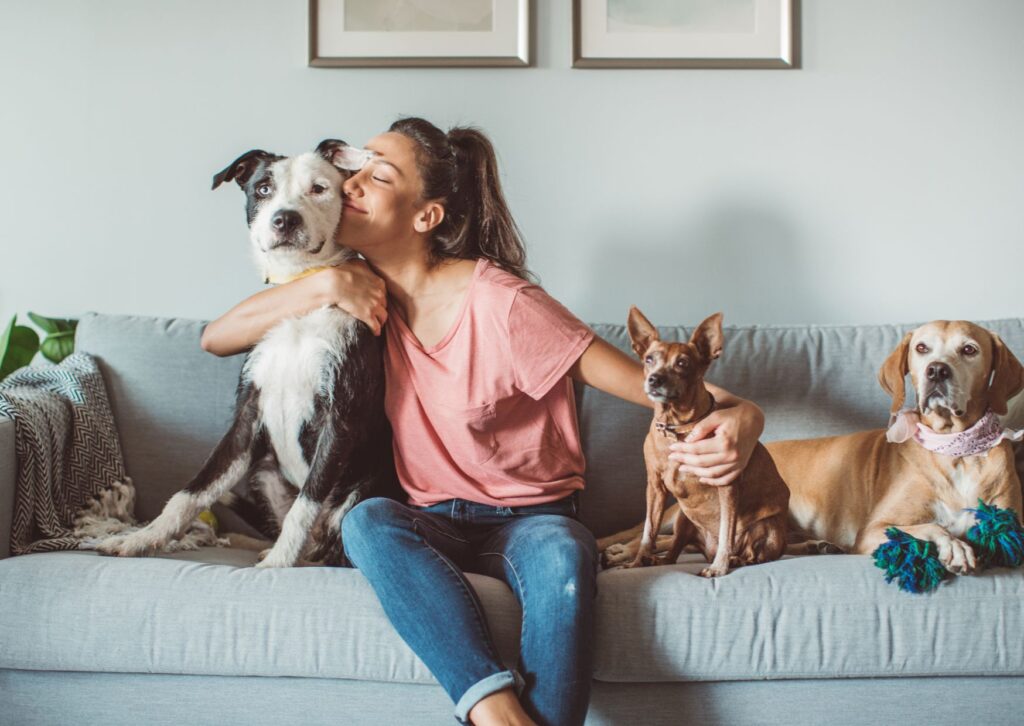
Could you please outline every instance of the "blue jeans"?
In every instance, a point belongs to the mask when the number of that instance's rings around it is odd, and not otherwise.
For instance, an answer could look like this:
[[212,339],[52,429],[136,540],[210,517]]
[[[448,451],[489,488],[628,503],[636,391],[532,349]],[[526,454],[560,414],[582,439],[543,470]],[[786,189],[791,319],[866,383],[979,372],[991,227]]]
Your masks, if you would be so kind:
[[[450,500],[428,507],[417,507],[378,497],[359,502],[342,520],[342,538],[347,557],[368,578],[393,626],[439,681],[456,704],[455,719],[468,724],[468,712],[481,698],[510,687],[515,688],[527,713],[540,724],[565,725],[583,723],[589,700],[593,663],[594,604],[598,563],[595,540],[589,530],[578,521],[578,492],[557,502],[533,506],[497,507],[459,499]],[[505,581],[518,599],[523,610],[519,660],[515,671],[505,667],[497,654],[479,599],[462,571],[485,574]]]

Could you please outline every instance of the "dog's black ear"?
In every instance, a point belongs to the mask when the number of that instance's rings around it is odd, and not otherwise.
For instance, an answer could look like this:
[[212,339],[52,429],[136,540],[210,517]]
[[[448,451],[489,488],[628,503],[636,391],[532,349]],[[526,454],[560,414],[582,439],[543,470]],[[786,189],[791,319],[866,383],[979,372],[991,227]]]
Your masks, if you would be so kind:
[[723,350],[724,338],[722,327],[723,314],[719,312],[710,316],[700,323],[691,336],[690,342],[698,349],[708,362],[717,359]]
[[905,376],[909,372],[908,359],[909,345],[913,334],[913,330],[906,334],[901,341],[884,362],[877,376],[881,386],[893,399],[891,410],[893,414],[897,413],[902,409],[905,399]]
[[629,314],[627,324],[629,334],[634,352],[642,359],[648,349],[653,342],[660,340],[657,330],[653,324],[644,316],[636,306],[631,306]]
[[996,333],[989,331],[993,343],[992,358],[992,378],[988,393],[988,404],[997,415],[1006,415],[1008,408],[1008,401],[1024,388],[1024,367],[1017,358]]
[[355,148],[340,140],[334,139],[325,139],[318,145],[316,152],[331,164],[344,171],[357,171],[363,167],[369,154],[366,150]]
[[217,189],[223,182],[235,180],[241,188],[247,182],[258,164],[263,161],[281,159],[285,157],[254,148],[242,155],[213,177],[212,189]]

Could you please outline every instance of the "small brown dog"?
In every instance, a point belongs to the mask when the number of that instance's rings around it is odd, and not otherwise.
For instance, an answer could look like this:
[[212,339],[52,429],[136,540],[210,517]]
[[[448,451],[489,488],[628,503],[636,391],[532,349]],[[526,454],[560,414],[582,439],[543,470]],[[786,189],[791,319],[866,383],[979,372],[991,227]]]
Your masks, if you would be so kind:
[[[655,415],[643,447],[647,471],[647,510],[639,550],[629,567],[674,563],[686,544],[695,544],[711,565],[700,572],[703,577],[725,576],[731,567],[777,560],[785,550],[789,491],[766,448],[758,442],[742,475],[732,484],[718,487],[702,484],[696,475],[679,473],[679,463],[669,460],[670,444],[682,438],[717,406],[702,379],[711,362],[719,357],[723,347],[722,316],[719,312],[702,321],[687,343],[661,342],[656,329],[636,307],[631,307],[628,324],[633,349],[644,363],[645,392],[655,404]],[[671,543],[663,559],[655,555],[656,541],[669,492],[679,501]]]

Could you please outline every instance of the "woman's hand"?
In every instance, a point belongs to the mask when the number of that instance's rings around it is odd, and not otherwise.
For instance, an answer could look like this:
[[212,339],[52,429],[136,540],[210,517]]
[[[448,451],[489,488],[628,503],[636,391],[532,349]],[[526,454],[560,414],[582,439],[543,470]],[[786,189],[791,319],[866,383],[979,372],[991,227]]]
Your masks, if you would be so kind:
[[703,484],[715,486],[723,486],[733,483],[743,471],[763,430],[764,415],[760,408],[751,402],[736,398],[734,405],[718,409],[697,424],[683,441],[671,444],[669,459],[680,463],[680,470],[698,476]]
[[375,274],[363,260],[353,260],[316,273],[315,277],[323,276],[324,291],[328,304],[334,304],[369,326],[375,335],[380,335],[383,325],[387,319],[387,298],[384,280]]

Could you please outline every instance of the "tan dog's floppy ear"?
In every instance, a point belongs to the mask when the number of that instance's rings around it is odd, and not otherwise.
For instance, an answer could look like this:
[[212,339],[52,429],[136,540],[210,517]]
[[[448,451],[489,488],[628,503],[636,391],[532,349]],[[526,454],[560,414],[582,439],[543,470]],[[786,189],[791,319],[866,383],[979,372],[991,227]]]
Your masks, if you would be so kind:
[[695,330],[690,339],[690,343],[696,346],[707,361],[715,360],[719,357],[723,349],[724,337],[722,329],[722,313],[718,312],[705,319]]
[[652,343],[660,339],[656,328],[640,311],[636,306],[631,306],[627,325],[634,352],[642,359]]
[[988,393],[989,405],[996,414],[1004,416],[1007,412],[1007,404],[1010,399],[1024,388],[1024,367],[996,333],[988,331],[992,339],[993,347],[992,378]]
[[900,343],[888,357],[881,367],[878,378],[881,386],[893,399],[891,413],[898,413],[903,406],[905,399],[905,377],[909,370],[908,363],[908,351],[913,332],[911,331],[904,336]]

